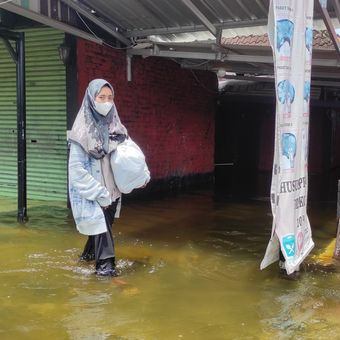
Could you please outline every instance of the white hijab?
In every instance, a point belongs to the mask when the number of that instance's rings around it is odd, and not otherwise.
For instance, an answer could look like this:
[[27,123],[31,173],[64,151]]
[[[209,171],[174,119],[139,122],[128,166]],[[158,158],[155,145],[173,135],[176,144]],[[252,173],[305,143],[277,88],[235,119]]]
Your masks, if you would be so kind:
[[101,90],[103,86],[108,86],[114,94],[113,88],[110,83],[103,79],[94,79],[89,83],[84,96],[82,104],[79,110],[71,131],[68,136],[68,140],[79,144],[88,154],[97,159],[101,159],[102,158],[116,149],[117,145],[125,139],[127,135],[127,131],[125,127],[121,122],[114,103],[106,117],[98,113],[95,109],[95,98]]

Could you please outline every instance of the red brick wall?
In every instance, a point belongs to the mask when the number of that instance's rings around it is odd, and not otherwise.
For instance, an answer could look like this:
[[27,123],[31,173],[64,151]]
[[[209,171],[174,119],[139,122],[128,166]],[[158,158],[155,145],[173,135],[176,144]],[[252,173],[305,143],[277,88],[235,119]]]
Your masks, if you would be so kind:
[[132,57],[132,82],[127,82],[126,56],[125,52],[102,46],[80,39],[77,42],[78,96],[80,105],[86,88],[89,81],[95,78],[103,78],[107,80],[113,85],[115,92],[115,101],[121,120],[128,130],[130,135],[141,147],[145,152],[152,176],[155,179],[196,174],[203,174],[213,172],[214,168],[214,122],[215,98],[217,91],[217,78],[213,73],[183,69],[175,62],[162,58],[151,57],[144,59],[140,57]]

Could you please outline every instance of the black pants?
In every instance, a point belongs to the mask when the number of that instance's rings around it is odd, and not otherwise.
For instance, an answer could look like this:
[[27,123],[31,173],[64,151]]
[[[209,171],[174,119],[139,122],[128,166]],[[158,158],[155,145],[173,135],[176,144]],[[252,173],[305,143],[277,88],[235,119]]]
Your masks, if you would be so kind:
[[88,239],[83,251],[82,257],[94,257],[96,261],[115,257],[114,245],[114,241],[112,233],[112,225],[114,221],[114,217],[119,199],[118,199],[109,206],[109,207],[103,210],[105,218],[107,228],[106,232],[101,234],[88,236]]

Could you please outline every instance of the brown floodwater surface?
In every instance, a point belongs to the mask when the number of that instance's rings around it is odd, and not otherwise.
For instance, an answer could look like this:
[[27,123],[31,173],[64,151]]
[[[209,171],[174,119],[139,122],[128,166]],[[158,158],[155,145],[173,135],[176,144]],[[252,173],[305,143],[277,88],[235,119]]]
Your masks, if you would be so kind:
[[262,272],[259,267],[270,236],[271,222],[270,203],[261,201],[251,201],[244,203],[216,200],[210,192],[195,192],[157,200],[123,202],[121,216],[114,225],[118,278],[99,278],[94,275],[94,263],[83,263],[78,259],[87,238],[76,231],[70,211],[60,203],[29,201],[28,211],[29,221],[23,226],[16,224],[16,201],[8,199],[0,199],[0,339],[217,339],[334,339],[340,337],[340,267],[329,258],[330,265],[318,261],[318,256],[326,250],[335,235],[336,205],[313,205],[308,208],[316,246],[303,265],[297,280],[289,280],[279,276],[277,263]]

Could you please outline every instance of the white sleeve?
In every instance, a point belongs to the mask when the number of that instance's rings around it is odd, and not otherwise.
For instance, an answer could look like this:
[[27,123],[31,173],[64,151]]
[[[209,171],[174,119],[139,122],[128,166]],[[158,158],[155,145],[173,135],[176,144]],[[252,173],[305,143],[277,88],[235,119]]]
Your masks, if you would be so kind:
[[90,164],[86,165],[86,162],[88,162],[88,157],[84,150],[78,145],[74,143],[71,143],[69,162],[69,177],[70,185],[77,189],[77,190],[82,197],[86,199],[98,202],[100,206],[107,206],[111,204],[111,199],[109,191],[99,182],[92,176],[86,168],[91,166]]

